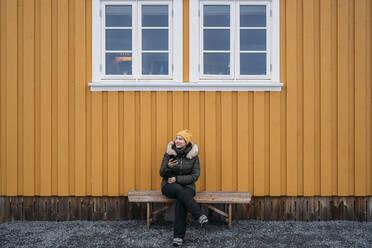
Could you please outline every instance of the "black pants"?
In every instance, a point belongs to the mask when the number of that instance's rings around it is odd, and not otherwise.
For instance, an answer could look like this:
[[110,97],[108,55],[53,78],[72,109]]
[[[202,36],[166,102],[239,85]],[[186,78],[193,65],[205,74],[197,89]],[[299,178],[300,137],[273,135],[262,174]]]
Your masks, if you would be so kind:
[[203,214],[199,206],[194,199],[195,191],[189,187],[183,186],[177,183],[170,183],[172,184],[166,183],[162,188],[162,193],[169,198],[173,198],[177,199],[176,204],[175,210],[174,231],[174,238],[184,238],[186,230],[186,215],[189,211],[194,218],[198,218]]

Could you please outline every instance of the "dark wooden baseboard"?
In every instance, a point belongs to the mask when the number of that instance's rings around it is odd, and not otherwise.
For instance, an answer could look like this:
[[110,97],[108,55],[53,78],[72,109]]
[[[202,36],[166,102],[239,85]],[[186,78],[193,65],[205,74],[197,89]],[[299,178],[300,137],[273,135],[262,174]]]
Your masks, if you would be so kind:
[[284,221],[288,220],[295,221],[320,221],[339,220],[362,221],[372,221],[372,196],[360,197],[290,197],[284,196],[282,197],[253,197],[251,206],[234,206],[237,210],[234,217],[240,219],[252,219],[272,221]]
[[[0,196],[0,222],[12,221],[16,220],[43,221],[100,220],[113,220],[146,219],[146,203],[129,203],[127,197],[46,197]],[[241,204],[233,206],[233,220],[248,219],[252,219],[272,221],[317,221],[340,220],[367,221],[372,221],[372,196],[362,197],[253,197],[250,204]],[[212,212],[208,212],[209,218],[219,220],[221,217]],[[217,207],[223,210],[228,206],[217,203]],[[159,215],[155,219],[162,219],[165,215]],[[161,207],[162,204],[158,204],[153,207]]]

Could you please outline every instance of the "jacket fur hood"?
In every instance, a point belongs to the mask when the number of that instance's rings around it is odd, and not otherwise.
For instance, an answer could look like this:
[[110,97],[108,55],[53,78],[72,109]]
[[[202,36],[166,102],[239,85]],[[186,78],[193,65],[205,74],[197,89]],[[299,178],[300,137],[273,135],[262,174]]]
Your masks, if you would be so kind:
[[[199,151],[198,148],[197,144],[190,142],[192,146],[191,150],[186,154],[186,158],[189,159],[191,159],[197,156]],[[171,147],[175,144],[174,141],[170,141],[167,146],[166,153],[169,155],[177,155],[176,151]]]

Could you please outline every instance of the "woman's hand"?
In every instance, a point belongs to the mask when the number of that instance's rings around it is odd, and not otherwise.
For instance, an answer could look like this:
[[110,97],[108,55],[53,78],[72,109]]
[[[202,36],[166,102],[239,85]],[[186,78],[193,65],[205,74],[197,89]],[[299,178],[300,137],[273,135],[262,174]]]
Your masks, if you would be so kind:
[[168,178],[168,183],[172,183],[176,182],[176,177],[172,177]]
[[172,168],[178,164],[178,161],[175,159],[170,159],[168,162],[168,167],[171,168]]

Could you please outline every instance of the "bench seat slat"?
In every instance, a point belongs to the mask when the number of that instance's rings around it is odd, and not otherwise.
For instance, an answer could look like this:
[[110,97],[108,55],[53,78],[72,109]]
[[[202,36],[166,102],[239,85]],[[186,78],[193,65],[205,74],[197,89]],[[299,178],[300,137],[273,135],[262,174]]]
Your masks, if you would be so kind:
[[141,196],[128,196],[129,202],[151,202],[155,203],[160,202],[168,203],[175,202],[175,200],[173,199],[168,198],[164,196],[147,196],[143,195]]
[[[251,194],[247,192],[214,192],[198,191],[194,199],[199,203],[249,203],[251,199]],[[176,200],[165,197],[160,191],[132,191],[128,193],[128,198],[130,202],[159,202],[170,203]]]

